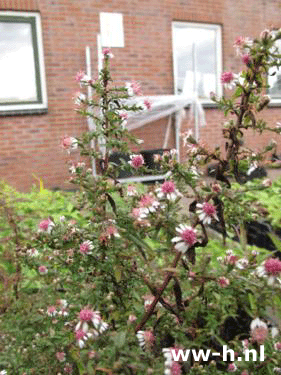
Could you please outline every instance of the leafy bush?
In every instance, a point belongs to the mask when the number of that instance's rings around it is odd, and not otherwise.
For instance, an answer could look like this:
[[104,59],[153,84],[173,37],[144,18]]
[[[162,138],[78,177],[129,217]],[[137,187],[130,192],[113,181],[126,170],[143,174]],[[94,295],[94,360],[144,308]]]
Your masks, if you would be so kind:
[[[13,263],[17,277],[10,282],[11,301],[4,309],[1,317],[0,368],[4,374],[77,374],[81,375],[122,374],[134,375],[153,374],[211,374],[216,375],[229,373],[261,375],[279,373],[281,340],[278,328],[281,311],[280,281],[281,261],[265,251],[247,246],[240,231],[241,244],[229,242],[226,235],[228,230],[242,225],[252,213],[259,214],[246,190],[253,185],[243,185],[244,190],[232,189],[229,175],[241,183],[240,162],[255,166],[272,149],[271,145],[258,154],[241,147],[244,129],[252,128],[262,133],[265,129],[279,134],[281,129],[267,126],[262,119],[256,120],[255,114],[268,104],[269,98],[263,95],[268,67],[281,65],[274,44],[281,34],[264,31],[259,39],[252,41],[241,39],[235,43],[247,62],[245,69],[237,79],[232,72],[223,73],[222,79],[225,84],[232,84],[234,91],[229,97],[213,98],[226,115],[231,114],[231,119],[224,124],[223,132],[226,139],[226,155],[194,140],[190,131],[183,137],[187,148],[187,162],[181,165],[174,150],[155,157],[166,180],[161,184],[140,189],[133,185],[123,186],[118,179],[120,168],[109,161],[111,151],[129,153],[129,142],[139,144],[138,140],[131,136],[125,126],[129,111],[137,111],[151,105],[142,97],[133,100],[132,93],[140,93],[140,87],[134,82],[126,87],[116,87],[112,81],[109,67],[111,56],[110,49],[104,49],[104,67],[98,80],[94,81],[80,72],[77,78],[82,87],[91,87],[93,94],[89,99],[82,93],[77,96],[78,111],[83,115],[93,118],[96,128],[79,139],[66,137],[62,144],[71,157],[79,148],[81,155],[96,158],[101,173],[96,177],[82,162],[73,162],[70,169],[72,182],[80,187],[79,212],[63,207],[69,211],[58,215],[58,204],[52,216],[39,217],[38,227],[29,240],[24,237],[24,226],[18,230],[12,215],[9,223],[14,230]],[[173,355],[181,349],[206,350],[219,355],[210,356],[207,361],[194,357],[184,361],[177,361]],[[209,185],[201,179],[198,167],[212,160],[218,161],[216,181]],[[130,161],[120,166],[138,175],[145,171],[142,154],[130,154]],[[208,225],[217,221],[221,227],[224,241],[209,240]],[[265,359],[256,362],[251,355],[248,362],[244,356],[246,349],[259,351],[264,344]],[[232,358],[222,358],[223,344],[234,350]],[[181,200],[192,197],[188,211],[182,207]]]

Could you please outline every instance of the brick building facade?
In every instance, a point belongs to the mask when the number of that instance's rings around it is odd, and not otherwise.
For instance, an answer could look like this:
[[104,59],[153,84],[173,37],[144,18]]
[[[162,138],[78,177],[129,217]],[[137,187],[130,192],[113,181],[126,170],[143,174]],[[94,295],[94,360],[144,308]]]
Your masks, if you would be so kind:
[[[174,81],[172,35],[172,21],[178,21],[220,25],[222,38],[222,69],[238,72],[242,67],[240,59],[233,48],[233,42],[238,35],[253,37],[258,36],[263,29],[271,27],[281,28],[281,4],[280,0],[135,0],[4,0],[0,3],[0,11],[34,12],[39,12],[41,16],[48,104],[47,110],[41,113],[21,114],[14,113],[0,116],[0,178],[5,180],[22,191],[27,191],[35,181],[33,174],[42,178],[46,187],[51,188],[57,186],[65,188],[70,187],[66,182],[68,175],[66,163],[68,158],[60,147],[61,138],[66,135],[77,136],[87,128],[85,120],[74,111],[73,97],[78,88],[74,78],[77,71],[85,69],[85,45],[91,46],[91,54],[93,77],[96,77],[97,55],[97,35],[99,31],[99,12],[117,12],[123,14],[124,23],[125,47],[113,49],[114,56],[112,72],[113,78],[121,81],[135,80],[141,82],[144,95],[170,95],[174,93]],[[221,143],[221,125],[224,119],[221,113],[214,107],[205,107],[207,126],[201,129],[201,138],[213,146]],[[159,121],[148,125],[137,131],[137,135],[144,139],[146,149],[161,147],[161,137],[164,137],[165,126]],[[263,115],[268,122],[273,124],[281,120],[281,107],[275,105],[266,110]],[[252,133],[247,135],[248,142],[256,147],[262,147],[272,136],[255,137]]]

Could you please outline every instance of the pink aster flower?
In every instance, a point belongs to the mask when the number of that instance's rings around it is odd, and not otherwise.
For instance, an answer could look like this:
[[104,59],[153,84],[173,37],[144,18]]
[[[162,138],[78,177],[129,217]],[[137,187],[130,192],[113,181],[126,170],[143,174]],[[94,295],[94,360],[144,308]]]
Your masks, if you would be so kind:
[[131,214],[132,217],[137,220],[141,220],[147,217],[146,213],[144,213],[143,209],[139,207],[135,208],[133,208]]
[[138,331],[136,334],[139,344],[142,349],[149,349],[153,346],[155,341],[155,337],[152,331],[151,330],[147,330],[145,331]]
[[156,200],[156,199],[152,193],[150,193],[142,196],[138,204],[138,205],[141,210],[141,214],[143,218],[150,213],[154,213],[159,208],[160,204],[158,200]]
[[223,259],[224,264],[228,265],[232,265],[234,266],[238,260],[238,256],[234,255],[233,251],[231,250],[227,250],[226,252],[226,256]]
[[213,183],[211,187],[213,192],[216,193],[220,193],[222,190],[222,188],[220,184],[218,183]]
[[199,220],[204,224],[210,224],[212,220],[212,219],[219,220],[217,216],[216,209],[214,205],[208,202],[203,202],[205,203],[197,203],[196,208],[197,208],[197,212],[199,216]]
[[113,225],[109,225],[106,229],[105,234],[109,239],[112,239],[113,237],[120,238],[120,235],[117,228]]
[[250,330],[252,341],[252,342],[256,342],[259,344],[263,344],[267,338],[268,336],[268,328],[266,323],[262,321],[258,318],[257,318],[253,320],[250,325]]
[[107,57],[109,58],[113,58],[114,56],[112,53],[110,48],[106,47],[107,48],[103,48],[102,52],[105,59]]
[[44,232],[51,233],[52,230],[55,225],[53,221],[52,220],[48,218],[49,219],[45,219],[40,222],[38,226],[39,226],[39,230],[40,232]]
[[182,373],[181,367],[180,363],[173,360],[172,350],[175,354],[177,354],[178,348],[174,347],[176,348],[163,348],[162,350],[165,361],[164,364],[164,374],[167,375],[181,375]]
[[69,166],[69,171],[71,174],[75,174],[80,172],[80,174],[85,167],[85,163],[83,162],[78,162],[76,163],[72,163],[70,167]]
[[93,249],[93,244],[90,240],[86,240],[88,241],[84,241],[81,245],[80,243],[80,247],[79,249],[80,253],[85,255],[90,254],[92,249]]
[[157,193],[157,197],[160,199],[165,198],[172,201],[175,201],[177,198],[182,196],[182,194],[176,189],[175,184],[172,180],[167,180],[162,184],[160,188],[156,190]]
[[263,262],[261,266],[257,268],[256,272],[259,277],[266,277],[267,279],[268,285],[274,285],[276,281],[280,283],[281,283],[281,278],[280,280],[281,272],[281,262],[279,259],[275,258],[269,258],[264,262]]
[[83,77],[85,76],[85,72],[84,71],[81,71],[77,72],[77,73],[75,77],[75,80],[78,82],[80,82]]
[[27,250],[27,255],[31,257],[37,257],[39,255],[39,251],[38,253],[37,249],[33,248]]
[[147,110],[150,110],[152,107],[152,102],[150,100],[146,99],[144,101],[144,105]]
[[88,332],[89,330],[89,325],[91,325],[96,329],[98,330],[97,334],[103,333],[104,331],[108,329],[109,325],[106,323],[102,321],[99,311],[94,311],[90,309],[82,309],[79,314],[79,321],[75,328],[76,331],[83,330],[81,331]]
[[129,163],[133,168],[138,169],[144,165],[144,159],[142,155],[140,154],[134,154],[130,156],[130,160],[131,159],[129,162]]
[[131,324],[136,322],[137,318],[134,314],[130,314],[132,315],[129,315],[128,319],[128,323]]
[[230,363],[228,366],[227,371],[230,372],[236,372],[237,368],[237,367],[234,363]]
[[80,330],[76,330],[75,335],[76,340],[78,345],[81,349],[85,346],[85,343],[89,338],[93,336],[93,334],[89,332],[84,332],[83,330],[79,329]]
[[42,265],[38,267],[38,270],[41,275],[44,275],[48,273],[48,270],[46,266]]
[[127,91],[129,96],[140,95],[142,95],[141,85],[137,82],[136,81],[132,81],[132,82],[126,84]]
[[217,281],[218,281],[219,286],[223,288],[227,287],[230,283],[229,279],[228,279],[225,277],[219,277]]
[[238,36],[240,37],[237,37],[233,45],[236,50],[237,55],[241,55],[244,51],[248,49],[253,45],[253,41],[250,38],[246,37]]
[[248,65],[250,63],[251,59],[250,55],[248,54],[244,54],[241,56],[242,62],[246,65]]
[[73,372],[73,368],[71,364],[67,363],[64,367],[64,372],[67,374],[72,374]]
[[235,264],[236,267],[240,269],[242,269],[242,270],[247,268],[249,264],[249,262],[247,258],[243,257],[243,258],[237,260]]
[[230,71],[225,71],[227,72],[223,72],[221,76],[221,81],[223,84],[227,84],[231,83],[234,79],[235,78],[234,74]]
[[56,306],[49,306],[47,309],[47,315],[52,317],[56,315],[57,313]]
[[128,118],[129,117],[127,112],[123,111],[121,112],[119,113],[121,114],[119,114],[122,119],[123,120],[127,120]]
[[78,143],[76,138],[68,136],[65,136],[62,140],[61,144],[63,149],[68,150],[66,151],[70,152],[77,149],[78,147]]
[[78,72],[75,78],[80,84],[81,87],[87,86],[92,83],[92,81],[91,77],[84,73],[85,72],[79,71],[81,72]]
[[195,244],[197,240],[197,232],[193,227],[182,224],[180,224],[176,229],[177,233],[178,231],[178,236],[174,237],[172,240],[172,242],[176,243],[175,247],[178,251],[182,252],[186,252],[188,248]]
[[128,118],[129,118],[128,113],[125,111],[120,111],[119,114],[121,120],[121,124],[120,124],[123,129],[126,127]]
[[138,194],[137,190],[135,186],[130,184],[130,185],[127,186],[127,196],[134,196],[138,195]]
[[65,360],[65,353],[63,352],[56,352],[55,357],[56,355],[57,360],[60,362],[64,362]]

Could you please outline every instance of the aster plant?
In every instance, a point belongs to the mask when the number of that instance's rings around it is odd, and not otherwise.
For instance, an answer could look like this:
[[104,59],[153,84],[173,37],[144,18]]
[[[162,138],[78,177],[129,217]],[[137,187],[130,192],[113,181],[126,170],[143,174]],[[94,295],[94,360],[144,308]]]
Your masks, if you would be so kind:
[[[104,66],[97,81],[79,71],[77,79],[82,89],[75,97],[76,110],[94,121],[95,127],[79,138],[65,137],[61,145],[69,154],[71,180],[80,190],[77,206],[86,219],[86,224],[81,225],[73,220],[62,217],[59,221],[49,218],[39,222],[33,237],[23,247],[19,242],[18,249],[24,271],[17,297],[3,317],[3,333],[1,341],[0,370],[8,374],[71,374],[78,375],[123,374],[134,375],[153,374],[176,375],[223,374],[232,373],[247,375],[275,374],[281,371],[281,341],[280,328],[281,306],[281,261],[264,250],[248,246],[243,240],[243,222],[256,211],[253,202],[249,203],[243,196],[243,190],[232,191],[232,181],[244,182],[240,164],[246,161],[250,167],[261,159],[272,146],[258,154],[242,147],[243,132],[250,127],[261,134],[265,129],[279,134],[280,129],[266,125],[264,121],[255,117],[268,103],[269,98],[263,94],[266,87],[265,77],[270,67],[280,65],[280,58],[274,44],[281,34],[264,31],[260,38],[253,41],[243,38],[236,41],[235,46],[245,65],[243,72],[236,75],[229,71],[222,75],[222,84],[228,84],[226,97],[218,98],[212,95],[213,99],[230,119],[224,125],[223,132],[226,142],[226,156],[219,149],[211,150],[203,143],[194,141],[191,131],[183,136],[187,157],[186,164],[179,164],[175,149],[156,156],[155,160],[166,179],[161,183],[148,187],[132,184],[122,184],[118,176],[122,168],[135,174],[146,173],[144,158],[138,150],[130,151],[130,145],[140,143],[125,128],[131,113],[152,106],[142,95],[140,85],[135,81],[123,87],[114,86],[110,73],[110,60],[113,56],[108,48],[104,50]],[[209,185],[200,176],[200,167],[211,160],[217,161],[216,180]],[[176,359],[181,350],[209,350],[210,356],[206,361],[201,356]],[[264,345],[265,359],[261,361],[245,360],[245,350],[258,350]],[[210,239],[209,226],[216,223],[221,227],[222,240]],[[111,162],[110,154],[115,151],[126,154],[120,166]],[[241,241],[234,243],[226,238],[230,229],[239,233]],[[98,175],[94,176],[85,157],[95,159]],[[223,344],[236,353],[225,360],[222,356]],[[256,183],[255,188],[268,190],[269,184]],[[88,98],[82,90],[90,87],[92,95]],[[191,199],[191,204],[187,206],[185,198]],[[241,202],[238,213],[236,205]]]

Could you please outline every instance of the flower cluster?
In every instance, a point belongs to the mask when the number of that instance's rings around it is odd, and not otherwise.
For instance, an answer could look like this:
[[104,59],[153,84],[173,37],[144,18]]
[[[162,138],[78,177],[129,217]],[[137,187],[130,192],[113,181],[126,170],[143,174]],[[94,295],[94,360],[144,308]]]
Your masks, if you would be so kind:
[[77,343],[80,348],[84,347],[85,343],[89,338],[93,337],[97,337],[101,334],[105,332],[109,327],[109,325],[101,319],[101,315],[99,311],[95,311],[85,308],[80,311],[79,316],[79,321],[75,328],[75,332]]

